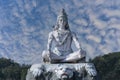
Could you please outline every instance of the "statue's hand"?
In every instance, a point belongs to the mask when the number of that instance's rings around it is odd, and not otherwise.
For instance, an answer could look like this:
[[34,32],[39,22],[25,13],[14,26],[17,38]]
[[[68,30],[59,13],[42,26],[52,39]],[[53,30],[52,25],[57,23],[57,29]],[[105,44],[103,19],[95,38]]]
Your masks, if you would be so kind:
[[82,57],[85,57],[86,55],[86,51],[81,48],[80,47],[79,52],[80,52]]
[[51,50],[47,50],[47,56],[49,60],[50,63],[51,61],[51,52],[52,54]]
[[82,51],[81,47],[78,51],[81,53],[81,49]]
[[86,66],[86,70],[90,76],[96,76],[97,74],[97,72],[93,64],[87,64]]
[[41,75],[42,71],[43,70],[35,69],[32,71],[33,76],[36,77]]
[[52,50],[47,50],[47,54],[48,52],[47,56],[50,57],[51,51]]
[[61,53],[61,51],[60,53],[56,47],[53,51],[55,53],[59,56],[63,55]]
[[30,70],[32,73],[34,77],[40,76],[44,70],[44,66],[37,64],[33,65],[32,65],[30,69]]

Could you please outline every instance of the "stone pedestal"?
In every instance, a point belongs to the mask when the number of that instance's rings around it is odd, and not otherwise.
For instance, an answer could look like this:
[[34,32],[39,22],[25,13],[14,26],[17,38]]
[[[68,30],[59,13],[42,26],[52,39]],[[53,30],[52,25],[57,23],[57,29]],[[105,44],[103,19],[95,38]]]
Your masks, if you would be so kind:
[[26,78],[26,80],[98,80],[96,79],[97,73],[95,67],[93,63],[79,63],[75,64],[63,63],[65,64],[61,63],[63,64],[36,64],[32,65],[30,69],[28,71]]

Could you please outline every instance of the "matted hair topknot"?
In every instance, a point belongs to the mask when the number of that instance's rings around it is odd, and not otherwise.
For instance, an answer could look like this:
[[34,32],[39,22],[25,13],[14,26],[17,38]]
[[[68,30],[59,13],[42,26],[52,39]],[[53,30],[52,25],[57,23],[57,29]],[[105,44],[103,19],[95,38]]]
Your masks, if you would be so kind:
[[65,18],[66,22],[66,24],[65,29],[69,30],[69,27],[67,15],[64,9],[62,8],[57,18],[57,21],[55,27],[54,25],[54,30],[56,30],[60,27],[59,26],[58,22],[61,17],[64,18]]
[[65,20],[69,19],[67,17],[66,11],[65,13],[65,9],[62,8],[58,16],[58,18],[63,17],[67,19]]

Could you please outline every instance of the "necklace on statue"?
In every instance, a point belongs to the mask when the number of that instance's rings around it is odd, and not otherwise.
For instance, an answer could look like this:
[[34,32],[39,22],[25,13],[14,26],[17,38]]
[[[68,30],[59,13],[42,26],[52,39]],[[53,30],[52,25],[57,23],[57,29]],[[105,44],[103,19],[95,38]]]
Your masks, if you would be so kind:
[[63,30],[58,30],[58,32],[59,44],[60,45],[64,44],[69,34],[69,31],[65,30],[67,31]]

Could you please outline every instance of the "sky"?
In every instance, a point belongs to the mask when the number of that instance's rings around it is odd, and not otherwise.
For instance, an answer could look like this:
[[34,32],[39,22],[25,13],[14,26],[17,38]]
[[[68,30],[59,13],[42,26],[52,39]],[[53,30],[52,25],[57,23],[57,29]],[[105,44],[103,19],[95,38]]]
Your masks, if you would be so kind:
[[[93,58],[102,55],[114,52],[119,52],[120,50],[120,5],[120,0],[0,0],[0,57],[3,57],[11,59],[19,63],[25,64],[29,64],[38,63],[42,62],[41,54],[43,50],[46,50],[47,41],[49,32],[53,30],[53,27],[56,23],[57,16],[62,8],[64,8],[68,16],[68,19],[71,31],[75,32],[83,49],[86,50],[88,58]],[[73,49],[75,48],[74,44],[72,45]]]

